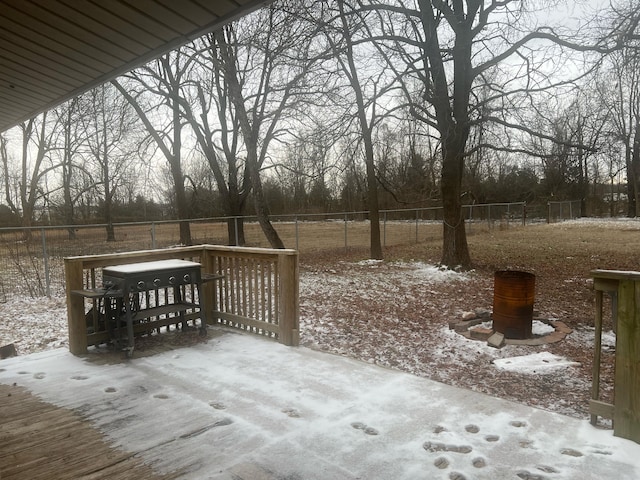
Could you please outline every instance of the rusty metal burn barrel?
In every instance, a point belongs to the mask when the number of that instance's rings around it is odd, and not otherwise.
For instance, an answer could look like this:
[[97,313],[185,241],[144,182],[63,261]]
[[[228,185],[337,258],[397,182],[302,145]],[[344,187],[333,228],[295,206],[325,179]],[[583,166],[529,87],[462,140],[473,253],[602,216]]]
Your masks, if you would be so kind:
[[506,270],[495,272],[494,281],[493,315],[493,330],[504,334],[505,338],[516,339],[526,339],[532,336],[533,309],[535,293],[535,275],[527,272]]

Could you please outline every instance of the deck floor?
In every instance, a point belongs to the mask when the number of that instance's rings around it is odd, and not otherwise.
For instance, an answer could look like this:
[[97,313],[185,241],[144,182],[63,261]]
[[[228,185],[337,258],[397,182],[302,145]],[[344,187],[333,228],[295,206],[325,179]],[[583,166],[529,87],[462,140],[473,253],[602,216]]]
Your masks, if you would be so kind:
[[43,402],[23,387],[0,384],[0,480],[72,479],[156,479],[169,480],[176,477],[156,474],[152,470],[133,454],[110,447],[103,435],[73,411]]

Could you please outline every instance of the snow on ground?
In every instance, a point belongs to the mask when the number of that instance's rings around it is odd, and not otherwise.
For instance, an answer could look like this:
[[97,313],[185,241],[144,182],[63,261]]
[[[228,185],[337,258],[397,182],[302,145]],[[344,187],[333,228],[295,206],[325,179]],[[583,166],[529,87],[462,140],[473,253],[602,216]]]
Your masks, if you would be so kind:
[[33,298],[23,297],[10,299],[5,303],[0,303],[0,346],[13,343],[19,355],[23,355],[44,350],[68,346],[68,335],[66,305],[66,297],[48,297]]
[[497,359],[492,362],[498,368],[514,372],[531,374],[542,373],[546,373],[561,368],[573,365],[579,365],[575,362],[572,362],[563,357],[547,352],[540,352],[527,355]]
[[640,444],[612,436],[612,432],[592,427],[588,422],[552,413],[339,356],[307,349],[286,347],[272,341],[238,333],[215,333],[218,329],[212,327],[209,342],[124,362],[100,362],[100,351],[81,359],[60,348],[0,362],[0,383],[24,386],[48,402],[78,411],[116,445],[138,457],[161,474],[179,470],[183,480],[244,478],[326,480],[390,480],[439,479],[472,480],[600,480],[607,478],[634,480],[640,477]]
[[640,230],[640,218],[628,218],[624,217],[610,218],[590,218],[587,217],[583,218],[578,218],[571,220],[567,220],[553,225],[585,225],[606,228],[615,225],[616,230]]

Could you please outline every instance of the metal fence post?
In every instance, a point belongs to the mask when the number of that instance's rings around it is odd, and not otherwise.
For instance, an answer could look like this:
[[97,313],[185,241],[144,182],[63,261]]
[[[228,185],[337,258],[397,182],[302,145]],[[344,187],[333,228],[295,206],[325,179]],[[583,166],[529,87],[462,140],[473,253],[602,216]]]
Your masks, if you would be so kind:
[[345,251],[346,253],[348,249],[347,236],[347,224],[348,220],[347,215],[345,212],[344,221],[344,237]]
[[300,251],[299,250],[299,238],[298,221],[298,217],[296,214],[295,219],[295,234],[296,250]]
[[235,246],[239,246],[239,240],[238,235],[239,237],[238,220],[238,216],[234,217],[234,222],[235,240]]
[[384,212],[383,219],[383,248],[386,247],[386,234],[387,216],[387,212]]
[[417,245],[419,240],[418,233],[419,211],[420,210],[416,209],[415,222],[415,241]]
[[152,245],[152,249],[156,249],[156,226],[155,222],[152,222],[151,229]]
[[51,296],[50,285],[50,276],[49,259],[46,244],[46,237],[45,228],[41,229],[42,243],[43,256],[45,276],[45,286],[46,296],[49,297]]

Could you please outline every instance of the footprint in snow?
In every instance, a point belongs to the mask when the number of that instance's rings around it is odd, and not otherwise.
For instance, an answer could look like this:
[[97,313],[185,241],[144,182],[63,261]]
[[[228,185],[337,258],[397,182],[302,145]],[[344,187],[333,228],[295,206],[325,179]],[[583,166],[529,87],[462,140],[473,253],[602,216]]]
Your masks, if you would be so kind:
[[368,427],[367,425],[361,422],[354,422],[350,425],[355,429],[362,430],[365,434],[373,436],[380,434],[378,430],[372,427]]
[[286,408],[288,409],[284,409],[281,411],[289,416],[289,417],[294,418],[298,418],[302,415],[295,409],[291,408]]
[[593,452],[594,454],[605,455],[612,455],[613,453],[614,452],[603,450],[594,450]]
[[517,477],[518,477],[523,480],[548,480],[548,477],[530,472],[525,470],[523,470],[516,473]]
[[472,451],[472,447],[464,445],[447,445],[443,443],[435,442],[424,442],[423,447],[426,451],[433,452],[453,452],[467,454]]
[[475,468],[484,468],[487,464],[485,459],[481,457],[476,457],[478,458],[473,459],[472,464]]
[[546,473],[560,473],[559,471],[554,468],[550,466],[544,465],[537,465],[536,468]]
[[456,472],[451,472],[449,476],[449,479],[452,480],[466,480],[466,478],[462,473]]
[[438,457],[434,462],[434,464],[437,468],[442,469],[444,469],[448,467],[449,465],[449,461],[444,457]]
[[571,448],[563,448],[565,449],[561,449],[560,453],[564,455],[566,455],[574,457],[582,457],[583,455],[581,452]]

